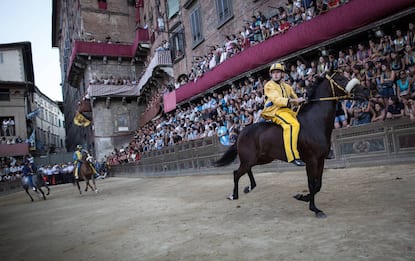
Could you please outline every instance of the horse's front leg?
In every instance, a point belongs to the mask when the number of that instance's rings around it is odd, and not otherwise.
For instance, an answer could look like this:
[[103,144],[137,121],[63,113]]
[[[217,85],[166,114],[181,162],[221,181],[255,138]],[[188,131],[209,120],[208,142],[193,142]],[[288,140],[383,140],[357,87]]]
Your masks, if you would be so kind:
[[322,158],[322,159],[318,161],[317,166],[313,166],[313,164],[307,164],[306,168],[307,172],[308,180],[308,185],[310,194],[309,195],[309,209],[314,212],[315,212],[316,217],[321,218],[325,218],[326,214],[321,210],[316,207],[315,202],[315,196],[320,190],[322,186],[322,177],[324,166],[324,158]]
[[315,195],[320,191],[322,184],[322,178],[320,175],[320,177],[312,179],[311,182],[309,179],[309,188],[311,193],[310,194],[309,209],[314,212],[315,212],[316,217],[321,218],[325,218],[326,216],[326,214],[321,210],[316,207],[315,202]]
[[321,218],[326,217],[325,213],[321,210],[316,207],[315,202],[315,195],[320,191],[322,184],[322,175],[324,167],[324,158],[317,163],[308,162],[306,166],[308,181],[309,194],[303,195],[305,194],[298,194],[293,197],[298,200],[306,202],[309,202],[309,209],[315,213],[316,217]]
[[26,193],[27,193],[33,203],[34,200],[30,193],[29,192],[29,188],[25,188]]
[[87,192],[88,188],[89,185],[90,187],[89,180],[85,178],[86,182],[85,192]]
[[92,178],[93,188],[92,188],[97,194],[98,192],[98,190],[96,184],[95,178]]
[[75,179],[75,182],[79,191],[79,192],[82,196],[81,187],[80,189],[79,179]]
[[46,200],[46,197],[43,191],[39,186],[37,189],[37,190],[41,192],[43,199]]
[[237,200],[238,198],[238,185],[241,174],[240,176],[238,173],[239,168],[238,170],[235,170],[233,174],[234,176],[234,184],[233,193],[230,195],[228,197],[229,200]]
[[248,170],[248,174],[250,181],[250,186],[246,186],[244,189],[244,192],[247,193],[251,192],[256,186],[256,184],[252,171],[252,169],[250,169]]

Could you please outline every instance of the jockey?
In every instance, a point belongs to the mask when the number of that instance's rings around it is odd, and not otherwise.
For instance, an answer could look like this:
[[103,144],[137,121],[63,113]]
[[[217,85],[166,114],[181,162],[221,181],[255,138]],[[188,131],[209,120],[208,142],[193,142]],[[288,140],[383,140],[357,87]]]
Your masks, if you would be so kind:
[[264,87],[264,94],[266,98],[263,111],[262,111],[261,116],[267,120],[269,120],[281,126],[283,130],[283,138],[287,161],[299,166],[304,166],[305,164],[300,158],[297,146],[298,137],[300,129],[300,125],[296,117],[296,113],[291,109],[291,105],[298,105],[306,100],[302,97],[298,98],[296,94],[290,85],[284,82],[285,67],[280,63],[273,63],[269,70],[271,80],[266,83]]
[[33,181],[32,175],[36,172],[36,166],[35,168],[34,164],[30,163],[30,161],[26,159],[24,163],[24,166],[22,170],[22,176],[25,177],[25,176],[28,177],[29,181],[29,185],[33,188],[34,191],[36,191],[36,187],[34,186]]
[[81,145],[77,145],[76,150],[73,154],[74,165],[75,167],[74,173],[75,179],[79,179],[79,173],[81,165],[82,153],[82,147]]
[[88,159],[92,157],[87,150],[84,149],[83,150],[81,145],[77,145],[77,149],[73,154],[74,165],[75,167],[74,173],[75,179],[79,179],[79,175],[81,164],[82,156],[83,152],[87,154],[87,161],[94,173],[95,176],[97,173],[96,169],[95,168],[91,162]]

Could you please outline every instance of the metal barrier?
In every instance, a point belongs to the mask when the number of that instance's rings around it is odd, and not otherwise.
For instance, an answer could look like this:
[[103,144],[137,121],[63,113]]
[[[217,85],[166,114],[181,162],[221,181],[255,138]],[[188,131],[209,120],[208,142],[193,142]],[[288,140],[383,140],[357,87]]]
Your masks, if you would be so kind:
[[0,182],[0,195],[5,195],[19,191],[23,191],[22,185],[20,179],[18,179],[14,181],[10,181]]

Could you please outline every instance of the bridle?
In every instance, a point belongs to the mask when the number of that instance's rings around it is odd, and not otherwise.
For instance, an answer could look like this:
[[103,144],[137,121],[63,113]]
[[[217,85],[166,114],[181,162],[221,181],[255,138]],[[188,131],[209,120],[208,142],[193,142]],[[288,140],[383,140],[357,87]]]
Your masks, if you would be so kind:
[[[346,99],[353,99],[353,94],[351,94],[343,87],[338,84],[333,78],[336,73],[336,72],[331,75],[326,74],[325,78],[329,81],[332,93],[332,96],[328,97],[324,97],[315,99],[311,99],[307,100],[308,102],[325,101],[331,101],[335,100],[336,101]],[[335,88],[336,88],[342,91],[342,92],[346,94],[341,96],[336,96],[335,92]]]

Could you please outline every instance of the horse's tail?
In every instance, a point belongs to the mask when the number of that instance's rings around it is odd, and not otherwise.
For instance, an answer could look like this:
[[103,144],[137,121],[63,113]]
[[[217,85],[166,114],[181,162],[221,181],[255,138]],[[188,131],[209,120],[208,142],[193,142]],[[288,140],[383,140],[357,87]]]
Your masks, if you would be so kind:
[[217,167],[226,166],[232,163],[236,158],[238,154],[237,147],[237,143],[235,142],[224,154],[221,158],[214,163],[215,166]]

